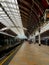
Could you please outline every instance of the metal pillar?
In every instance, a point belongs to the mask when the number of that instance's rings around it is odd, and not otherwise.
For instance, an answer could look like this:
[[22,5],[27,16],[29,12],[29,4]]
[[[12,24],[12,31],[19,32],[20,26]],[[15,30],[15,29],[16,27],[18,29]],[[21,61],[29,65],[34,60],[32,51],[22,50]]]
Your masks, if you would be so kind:
[[34,45],[35,43],[35,32],[34,34]]
[[39,29],[39,46],[41,46],[41,42],[40,33],[40,27]]

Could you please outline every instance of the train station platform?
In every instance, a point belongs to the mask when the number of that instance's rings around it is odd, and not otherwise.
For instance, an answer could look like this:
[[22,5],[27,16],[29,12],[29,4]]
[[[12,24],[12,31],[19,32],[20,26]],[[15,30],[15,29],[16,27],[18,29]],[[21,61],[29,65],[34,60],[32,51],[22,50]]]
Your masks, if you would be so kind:
[[15,55],[8,65],[49,65],[49,46],[42,45],[40,46],[37,44],[32,44],[34,43],[30,44],[28,43],[30,42],[24,42],[19,50]]
[[[49,0],[0,0],[0,65],[49,65]],[[34,42],[30,44],[29,42]],[[36,41],[36,45],[35,43]]]

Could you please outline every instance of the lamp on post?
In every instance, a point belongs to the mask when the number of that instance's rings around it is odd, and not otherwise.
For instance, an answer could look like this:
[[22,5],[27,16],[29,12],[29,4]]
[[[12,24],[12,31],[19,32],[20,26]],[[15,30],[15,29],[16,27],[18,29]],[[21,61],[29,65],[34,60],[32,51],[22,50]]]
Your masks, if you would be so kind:
[[39,46],[41,46],[41,42],[40,33],[41,29],[40,28],[40,14],[39,16]]
[[40,33],[40,26],[39,28],[39,46],[41,46],[41,42]]
[[35,31],[34,33],[34,45],[36,41],[35,38]]

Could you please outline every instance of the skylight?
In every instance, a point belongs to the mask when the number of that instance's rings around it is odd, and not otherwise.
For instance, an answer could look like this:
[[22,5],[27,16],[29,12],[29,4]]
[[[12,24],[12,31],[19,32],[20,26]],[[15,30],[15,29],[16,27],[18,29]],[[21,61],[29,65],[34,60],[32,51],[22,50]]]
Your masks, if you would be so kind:
[[[1,23],[3,23],[4,25],[6,25],[6,26],[14,26],[14,28],[10,28],[12,31],[19,35],[20,34],[21,35],[21,34],[24,35],[23,25],[22,25],[22,20],[21,20],[20,11],[19,11],[18,3],[17,3],[17,0],[0,0],[0,3],[1,3],[2,7],[0,7],[0,13],[1,15],[0,16],[3,20],[1,20]],[[2,7],[4,8],[5,11],[2,10]],[[4,12],[6,11],[7,13]],[[19,27],[16,26],[19,26]],[[9,15],[7,16],[7,15]],[[19,27],[21,27],[19,28]],[[4,13],[4,14],[3,13]]]

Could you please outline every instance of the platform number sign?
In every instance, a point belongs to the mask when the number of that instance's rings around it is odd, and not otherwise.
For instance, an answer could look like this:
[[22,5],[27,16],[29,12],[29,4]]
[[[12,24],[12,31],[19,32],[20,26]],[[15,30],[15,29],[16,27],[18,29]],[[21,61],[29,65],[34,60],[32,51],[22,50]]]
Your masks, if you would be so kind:
[[44,15],[44,19],[45,23],[47,21],[49,21],[49,9],[46,9]]
[[46,21],[49,21],[49,11],[46,11]]

